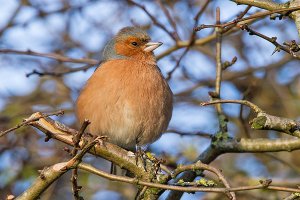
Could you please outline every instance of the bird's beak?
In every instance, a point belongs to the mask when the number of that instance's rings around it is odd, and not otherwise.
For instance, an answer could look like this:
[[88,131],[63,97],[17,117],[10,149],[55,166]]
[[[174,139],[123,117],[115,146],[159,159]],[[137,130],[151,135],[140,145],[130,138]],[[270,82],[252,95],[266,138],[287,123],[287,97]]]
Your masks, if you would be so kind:
[[147,52],[151,52],[163,44],[162,42],[149,42],[145,44],[146,48],[144,48],[144,51]]

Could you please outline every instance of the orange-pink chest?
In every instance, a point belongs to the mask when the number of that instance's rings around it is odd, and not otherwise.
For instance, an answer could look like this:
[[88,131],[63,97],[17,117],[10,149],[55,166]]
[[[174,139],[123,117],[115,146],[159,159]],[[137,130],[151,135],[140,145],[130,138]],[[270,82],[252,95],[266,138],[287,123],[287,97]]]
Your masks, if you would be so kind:
[[130,147],[134,146],[137,140],[140,144],[146,144],[155,141],[167,127],[171,117],[172,111],[172,93],[168,85],[162,76],[159,70],[155,65],[131,60],[115,60],[113,61],[108,61],[101,65],[95,72],[89,80],[80,95],[77,102],[77,116],[81,122],[87,118],[92,122],[88,129],[94,134],[108,135],[113,143],[117,144],[124,147]]

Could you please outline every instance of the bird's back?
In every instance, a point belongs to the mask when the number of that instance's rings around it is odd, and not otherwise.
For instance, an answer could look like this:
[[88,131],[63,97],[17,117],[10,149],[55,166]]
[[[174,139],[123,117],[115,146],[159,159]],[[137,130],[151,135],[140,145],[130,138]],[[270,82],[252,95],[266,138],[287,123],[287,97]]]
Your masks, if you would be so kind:
[[89,131],[94,134],[101,135],[107,135],[111,142],[128,149],[134,148],[136,144],[141,145],[151,143],[158,139],[162,133],[167,127],[172,115],[172,93],[167,83],[154,63],[138,62],[128,59],[114,60],[103,63],[95,72],[89,80],[80,95],[77,101],[77,117],[81,123],[85,119],[90,119]]

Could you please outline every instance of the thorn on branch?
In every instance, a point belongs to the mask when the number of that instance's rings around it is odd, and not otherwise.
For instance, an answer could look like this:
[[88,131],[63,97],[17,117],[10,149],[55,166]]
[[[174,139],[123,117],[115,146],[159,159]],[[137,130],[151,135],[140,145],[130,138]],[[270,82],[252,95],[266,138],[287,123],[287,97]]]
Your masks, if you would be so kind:
[[271,55],[273,55],[277,52],[280,52],[281,49],[279,47],[275,47],[275,48]]

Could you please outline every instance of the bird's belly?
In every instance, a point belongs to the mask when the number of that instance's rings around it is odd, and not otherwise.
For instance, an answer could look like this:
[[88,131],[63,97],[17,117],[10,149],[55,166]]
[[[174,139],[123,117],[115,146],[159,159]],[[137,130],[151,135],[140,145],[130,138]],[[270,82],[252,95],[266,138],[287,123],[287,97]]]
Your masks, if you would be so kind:
[[151,105],[150,102],[142,104],[138,102],[144,101],[137,98],[136,101],[136,105],[132,105],[130,101],[126,101],[119,100],[120,103],[117,103],[114,108],[110,107],[107,108],[106,115],[107,119],[105,123],[107,126],[102,128],[104,129],[97,132],[102,132],[106,134],[109,138],[111,142],[125,148],[130,149],[134,148],[136,144],[141,145],[151,143],[159,138],[166,125],[169,121],[168,117],[163,114],[162,106],[155,105]]
[[136,144],[141,145],[151,143],[158,139],[162,133],[167,127],[171,117],[172,109],[172,93],[160,73],[155,67],[135,66],[135,68],[131,65],[132,70],[125,68],[117,67],[113,72],[110,67],[99,68],[88,82],[85,88],[78,99],[77,106],[78,108],[77,113],[78,117],[81,122],[85,119],[89,119],[91,123],[88,128],[92,134],[105,135],[109,136],[109,141],[122,147],[128,149],[133,149]]

